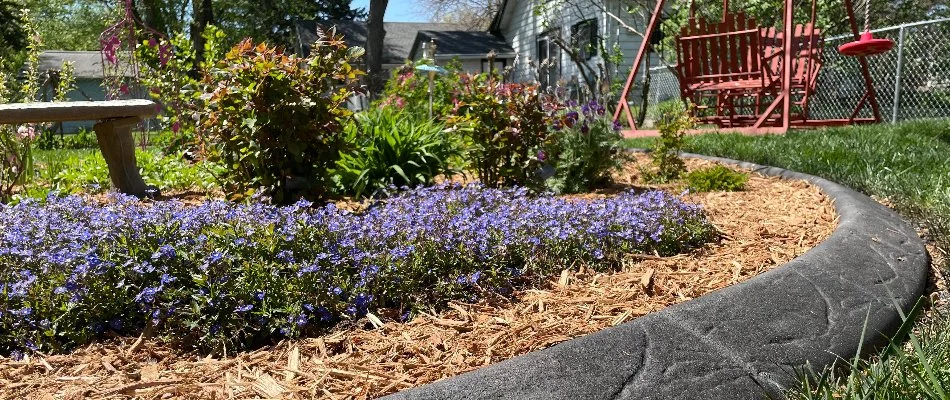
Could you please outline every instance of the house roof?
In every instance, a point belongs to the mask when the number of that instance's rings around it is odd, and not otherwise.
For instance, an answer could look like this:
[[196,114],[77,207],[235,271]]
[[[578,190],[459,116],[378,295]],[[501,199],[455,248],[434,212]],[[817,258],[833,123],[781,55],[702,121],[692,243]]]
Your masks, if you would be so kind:
[[72,62],[74,69],[74,77],[77,79],[103,79],[102,57],[99,51],[56,51],[44,51],[39,54],[39,70],[44,72],[47,71],[59,71],[65,61]]
[[[384,22],[385,35],[383,49],[383,64],[401,64],[410,58],[410,52],[419,31],[443,31],[447,30],[458,31],[466,30],[464,25],[448,23],[419,23],[397,22]],[[319,25],[324,26],[336,26],[337,32],[343,35],[345,40],[349,46],[366,46],[367,29],[365,21],[329,21]],[[302,54],[309,54],[309,46],[317,39],[316,28],[319,22],[311,20],[298,22],[296,28]]]
[[478,58],[485,58],[488,53],[493,50],[500,57],[514,57],[515,53],[512,47],[500,36],[484,31],[444,31],[424,30],[418,32],[409,55],[409,59],[415,59],[418,53],[422,51],[422,44],[431,40],[436,41],[436,58],[455,57],[466,58],[466,56]]
[[487,31],[491,32],[496,33],[500,32],[501,23],[506,9],[509,3],[509,0],[503,0],[501,5],[492,20]]

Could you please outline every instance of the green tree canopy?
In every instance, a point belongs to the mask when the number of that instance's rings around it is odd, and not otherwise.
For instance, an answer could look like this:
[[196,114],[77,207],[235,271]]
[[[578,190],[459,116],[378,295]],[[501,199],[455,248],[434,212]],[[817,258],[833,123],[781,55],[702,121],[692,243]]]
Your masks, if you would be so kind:
[[228,0],[226,5],[216,7],[217,22],[232,40],[236,41],[247,37],[277,45],[291,47],[295,42],[294,21],[299,20],[346,20],[363,19],[367,15],[365,9],[351,9],[351,0],[325,0],[321,1],[303,0],[278,0],[270,1],[248,0]]

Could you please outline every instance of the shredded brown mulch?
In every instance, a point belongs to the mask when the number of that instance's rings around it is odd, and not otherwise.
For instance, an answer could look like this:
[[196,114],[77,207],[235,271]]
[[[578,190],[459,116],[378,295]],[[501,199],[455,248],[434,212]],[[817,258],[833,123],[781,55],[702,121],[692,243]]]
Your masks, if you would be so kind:
[[[744,280],[789,261],[827,238],[837,225],[831,202],[815,187],[800,181],[789,181],[753,175],[743,192],[713,192],[687,195],[688,200],[703,204],[715,225],[722,231],[724,239],[694,252],[670,257],[632,256],[619,273],[597,273],[568,265],[547,287],[519,292],[518,302],[485,301],[475,304],[451,303],[450,309],[437,315],[424,314],[405,324],[386,321],[377,329],[347,328],[319,338],[282,342],[276,346],[217,359],[181,352],[158,341],[120,338],[103,343],[95,343],[65,355],[33,356],[18,362],[0,357],[0,399],[26,399],[136,398],[145,399],[188,398],[217,399],[246,398],[302,398],[353,399],[373,398],[464,372],[632,320],[637,317]],[[635,182],[638,168],[629,164],[618,180],[628,184]],[[702,161],[688,160],[690,169],[711,164]]]

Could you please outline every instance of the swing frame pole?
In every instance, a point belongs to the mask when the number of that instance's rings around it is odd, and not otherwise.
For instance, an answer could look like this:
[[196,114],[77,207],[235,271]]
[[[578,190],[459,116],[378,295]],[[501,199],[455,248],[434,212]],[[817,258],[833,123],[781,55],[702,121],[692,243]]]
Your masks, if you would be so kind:
[[[868,61],[865,56],[858,56],[861,72],[865,83],[866,91],[864,95],[857,104],[852,113],[849,117],[848,120],[852,125],[866,102],[870,103],[872,110],[874,123],[878,123],[882,120],[878,100],[877,102],[876,92],[873,86],[873,80],[870,73]],[[855,40],[860,40],[860,35],[859,28],[854,13],[852,0],[844,0],[844,6],[848,15],[849,23]]]
[[[632,69],[626,81],[613,116],[613,121],[618,121],[622,112],[626,118],[628,125],[633,131],[637,131],[638,128],[632,115],[626,96],[632,87],[636,73],[642,63],[643,59],[650,47],[650,42],[654,32],[657,29],[665,0],[658,0],[652,15],[646,31],[644,33],[644,37],[633,64]],[[648,64],[645,68],[649,68]]]

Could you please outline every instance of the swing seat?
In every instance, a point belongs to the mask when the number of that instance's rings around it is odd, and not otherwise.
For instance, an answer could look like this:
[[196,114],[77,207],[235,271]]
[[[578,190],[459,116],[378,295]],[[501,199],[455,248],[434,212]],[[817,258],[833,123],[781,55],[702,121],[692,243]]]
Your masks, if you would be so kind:
[[[791,88],[794,93],[813,93],[817,85],[818,73],[822,65],[822,56],[824,45],[824,34],[822,30],[809,23],[804,25],[800,24],[795,26],[792,44],[792,61]],[[772,80],[782,80],[783,61],[784,33],[773,27],[764,30],[762,41],[765,58],[770,60],[770,71]]]
[[773,94],[780,88],[769,69],[769,60],[765,59],[762,45],[763,30],[757,26],[755,20],[740,12],[726,14],[721,23],[711,23],[699,18],[690,18],[676,42],[678,59],[677,70],[680,80],[681,96],[698,105],[697,109],[708,109],[712,108],[705,99],[714,99],[715,109],[711,116],[700,117],[701,121],[715,123],[721,126],[728,123],[723,121],[737,117],[736,105],[749,98],[757,102],[765,95]]

